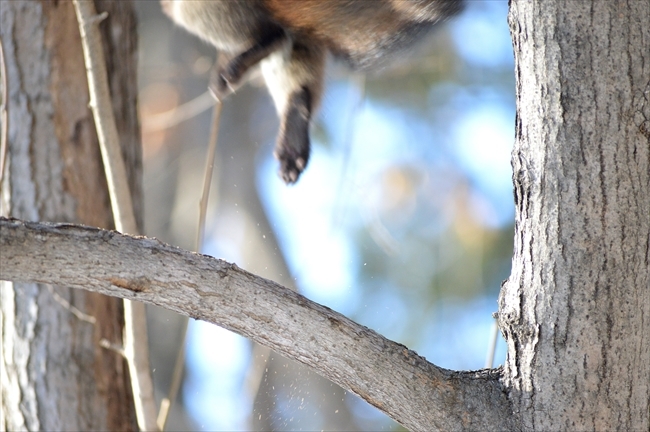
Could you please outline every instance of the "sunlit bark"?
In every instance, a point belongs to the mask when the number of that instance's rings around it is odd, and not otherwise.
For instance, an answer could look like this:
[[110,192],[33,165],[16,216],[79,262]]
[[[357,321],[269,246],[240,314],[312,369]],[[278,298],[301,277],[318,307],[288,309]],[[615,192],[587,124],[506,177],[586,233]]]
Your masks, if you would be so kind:
[[517,215],[513,272],[501,292],[499,320],[509,346],[504,378],[523,427],[532,430],[649,430],[650,426],[650,270],[649,259],[650,221],[650,51],[650,3],[646,1],[521,1],[511,3],[510,21],[515,48],[518,113],[513,161]]
[[[8,83],[8,161],[1,198],[1,214],[33,220],[74,221],[96,226],[112,227],[111,214],[93,121],[88,105],[86,77],[77,22],[71,2],[1,1],[0,6],[0,37],[4,51]],[[122,307],[118,299],[58,286],[2,282],[0,307],[2,316],[1,368],[3,430],[135,430],[133,407],[125,364],[121,355],[100,347],[99,340],[104,339],[119,345],[122,337]],[[136,110],[135,21],[130,1],[108,2],[100,1],[97,8],[109,11],[109,17],[102,25],[118,127],[130,172],[130,182],[139,210],[139,133]]]

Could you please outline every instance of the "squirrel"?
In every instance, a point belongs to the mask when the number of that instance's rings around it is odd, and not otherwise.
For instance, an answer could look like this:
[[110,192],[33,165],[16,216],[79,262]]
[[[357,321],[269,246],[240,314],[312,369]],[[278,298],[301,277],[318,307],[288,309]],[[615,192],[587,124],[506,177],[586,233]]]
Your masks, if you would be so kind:
[[162,10],[176,23],[215,46],[219,52],[219,60],[212,71],[209,88],[217,100],[222,100],[236,89],[249,69],[260,63],[263,76],[280,118],[280,128],[274,153],[280,164],[280,175],[287,184],[295,183],[307,164],[310,152],[309,126],[312,115],[319,103],[322,94],[326,56],[328,52],[348,62],[353,68],[367,70],[382,64],[393,54],[400,52],[419,39],[436,23],[458,13],[462,8],[462,0],[161,0]]

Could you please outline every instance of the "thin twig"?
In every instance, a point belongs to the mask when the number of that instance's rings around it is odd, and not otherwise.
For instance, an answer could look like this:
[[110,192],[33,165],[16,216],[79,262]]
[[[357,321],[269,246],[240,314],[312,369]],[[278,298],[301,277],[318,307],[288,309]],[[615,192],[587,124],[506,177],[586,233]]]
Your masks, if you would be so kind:
[[[208,201],[210,192],[210,188],[212,181],[218,142],[218,136],[222,107],[222,102],[217,102],[214,106],[211,127],[211,132],[208,145],[206,164],[204,172],[204,182],[202,190],[202,194],[199,205],[199,218],[197,228],[197,234],[195,246],[195,251],[200,253],[203,245]],[[185,359],[185,344],[187,335],[189,318],[184,316],[181,343],[175,364],[168,396],[161,401],[161,405],[157,420],[157,424],[160,430],[164,430],[170,410],[176,398],[181,382]]]
[[493,322],[491,327],[489,344],[488,347],[488,351],[486,357],[485,368],[493,368],[495,354],[499,331],[498,326],[497,320],[493,318]]
[[143,121],[142,127],[145,132],[152,132],[170,128],[175,126],[200,114],[215,105],[216,101],[209,90],[205,93],[183,104],[165,112],[147,116]]
[[103,338],[99,340],[99,345],[103,348],[110,350],[124,357],[127,355],[124,351],[123,346],[116,344],[112,343],[108,340],[104,338]]
[[47,289],[51,294],[56,302],[60,304],[63,308],[67,310],[80,320],[92,324],[96,324],[96,317],[86,314],[71,304],[58,293],[54,289],[53,285],[46,285]]
[[2,78],[1,85],[2,83],[2,102],[0,105],[0,192],[2,189],[7,155],[8,153],[8,139],[7,141],[9,124],[8,115],[8,91],[9,93],[8,84],[7,73],[4,55],[4,51],[1,38],[0,40],[0,75]]
[[[132,201],[111,102],[101,36],[98,25],[105,15],[97,15],[93,2],[89,0],[73,0],[80,30],[90,96],[90,106],[93,113],[106,175],[116,229],[122,232],[137,234],[138,230],[132,205]],[[145,308],[143,303],[134,303],[124,300],[125,325],[124,330],[124,350],[129,368],[138,425],[141,430],[157,430],[156,421],[156,411],[149,365]]]
[[181,316],[182,320],[182,336],[174,366],[170,388],[167,397],[162,399],[160,408],[157,419],[157,425],[160,431],[164,431],[169,414],[174,403],[181,383],[184,371],[187,333],[189,321],[189,317],[185,316]]
[[99,17],[96,13],[93,2],[88,0],[73,0],[79,23],[86,66],[90,99],[89,104],[94,116],[101,151],[107,178],[109,192],[113,208],[116,228],[119,232],[137,234],[137,228],[130,194],[126,169],[122,156],[119,137],[110,100],[110,95],[102,43],[98,27]]
[[199,218],[197,230],[196,247],[196,251],[200,253],[203,244],[208,201],[213,174],[217,147],[221,113],[223,104],[218,101],[213,110],[212,124],[207,156],[202,194],[199,205]]

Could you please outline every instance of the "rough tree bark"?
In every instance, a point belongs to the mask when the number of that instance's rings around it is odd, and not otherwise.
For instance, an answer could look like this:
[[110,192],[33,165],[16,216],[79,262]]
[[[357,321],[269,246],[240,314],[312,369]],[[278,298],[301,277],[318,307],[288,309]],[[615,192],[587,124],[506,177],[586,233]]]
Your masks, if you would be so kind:
[[509,346],[504,379],[522,427],[532,430],[611,430],[648,431],[650,427],[650,103],[650,1],[513,0],[509,16],[516,57],[517,107],[516,142],[513,157],[516,204],[516,232],[512,274],[501,291],[499,321]]
[[[2,195],[1,214],[35,220],[57,220],[112,227],[111,214],[92,115],[89,110],[86,78],[77,21],[71,2],[1,1],[0,6],[0,37],[4,50],[8,81],[9,142],[8,164]],[[136,428],[127,370],[121,355],[99,347],[100,338],[120,345],[123,323],[121,302],[116,299],[64,287],[3,283],[1,288],[2,336],[2,428],[8,430],[132,430]],[[136,106],[136,45],[135,18],[130,2],[97,1],[98,10],[108,12],[109,16],[102,24],[115,111],[136,204],[139,210],[140,145]]]

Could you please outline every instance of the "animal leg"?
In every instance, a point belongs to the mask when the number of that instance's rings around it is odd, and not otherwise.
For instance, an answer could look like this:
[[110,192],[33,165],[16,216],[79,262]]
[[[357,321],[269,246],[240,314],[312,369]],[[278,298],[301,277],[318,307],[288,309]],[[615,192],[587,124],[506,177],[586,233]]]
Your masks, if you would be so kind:
[[292,45],[286,49],[276,52],[262,63],[262,71],[280,117],[280,128],[275,149],[275,155],[280,163],[280,175],[286,183],[295,183],[307,164],[310,153],[309,127],[312,115],[318,104],[322,92],[325,63],[325,49],[319,44],[309,40],[294,39]]
[[219,60],[211,72],[209,88],[217,100],[222,100],[235,90],[240,84],[242,78],[248,70],[275,51],[281,48],[282,45],[288,42],[288,38],[286,33],[283,28],[274,23],[269,22],[262,25],[259,32],[260,37],[251,48],[233,57],[227,56],[223,57],[221,52]]

